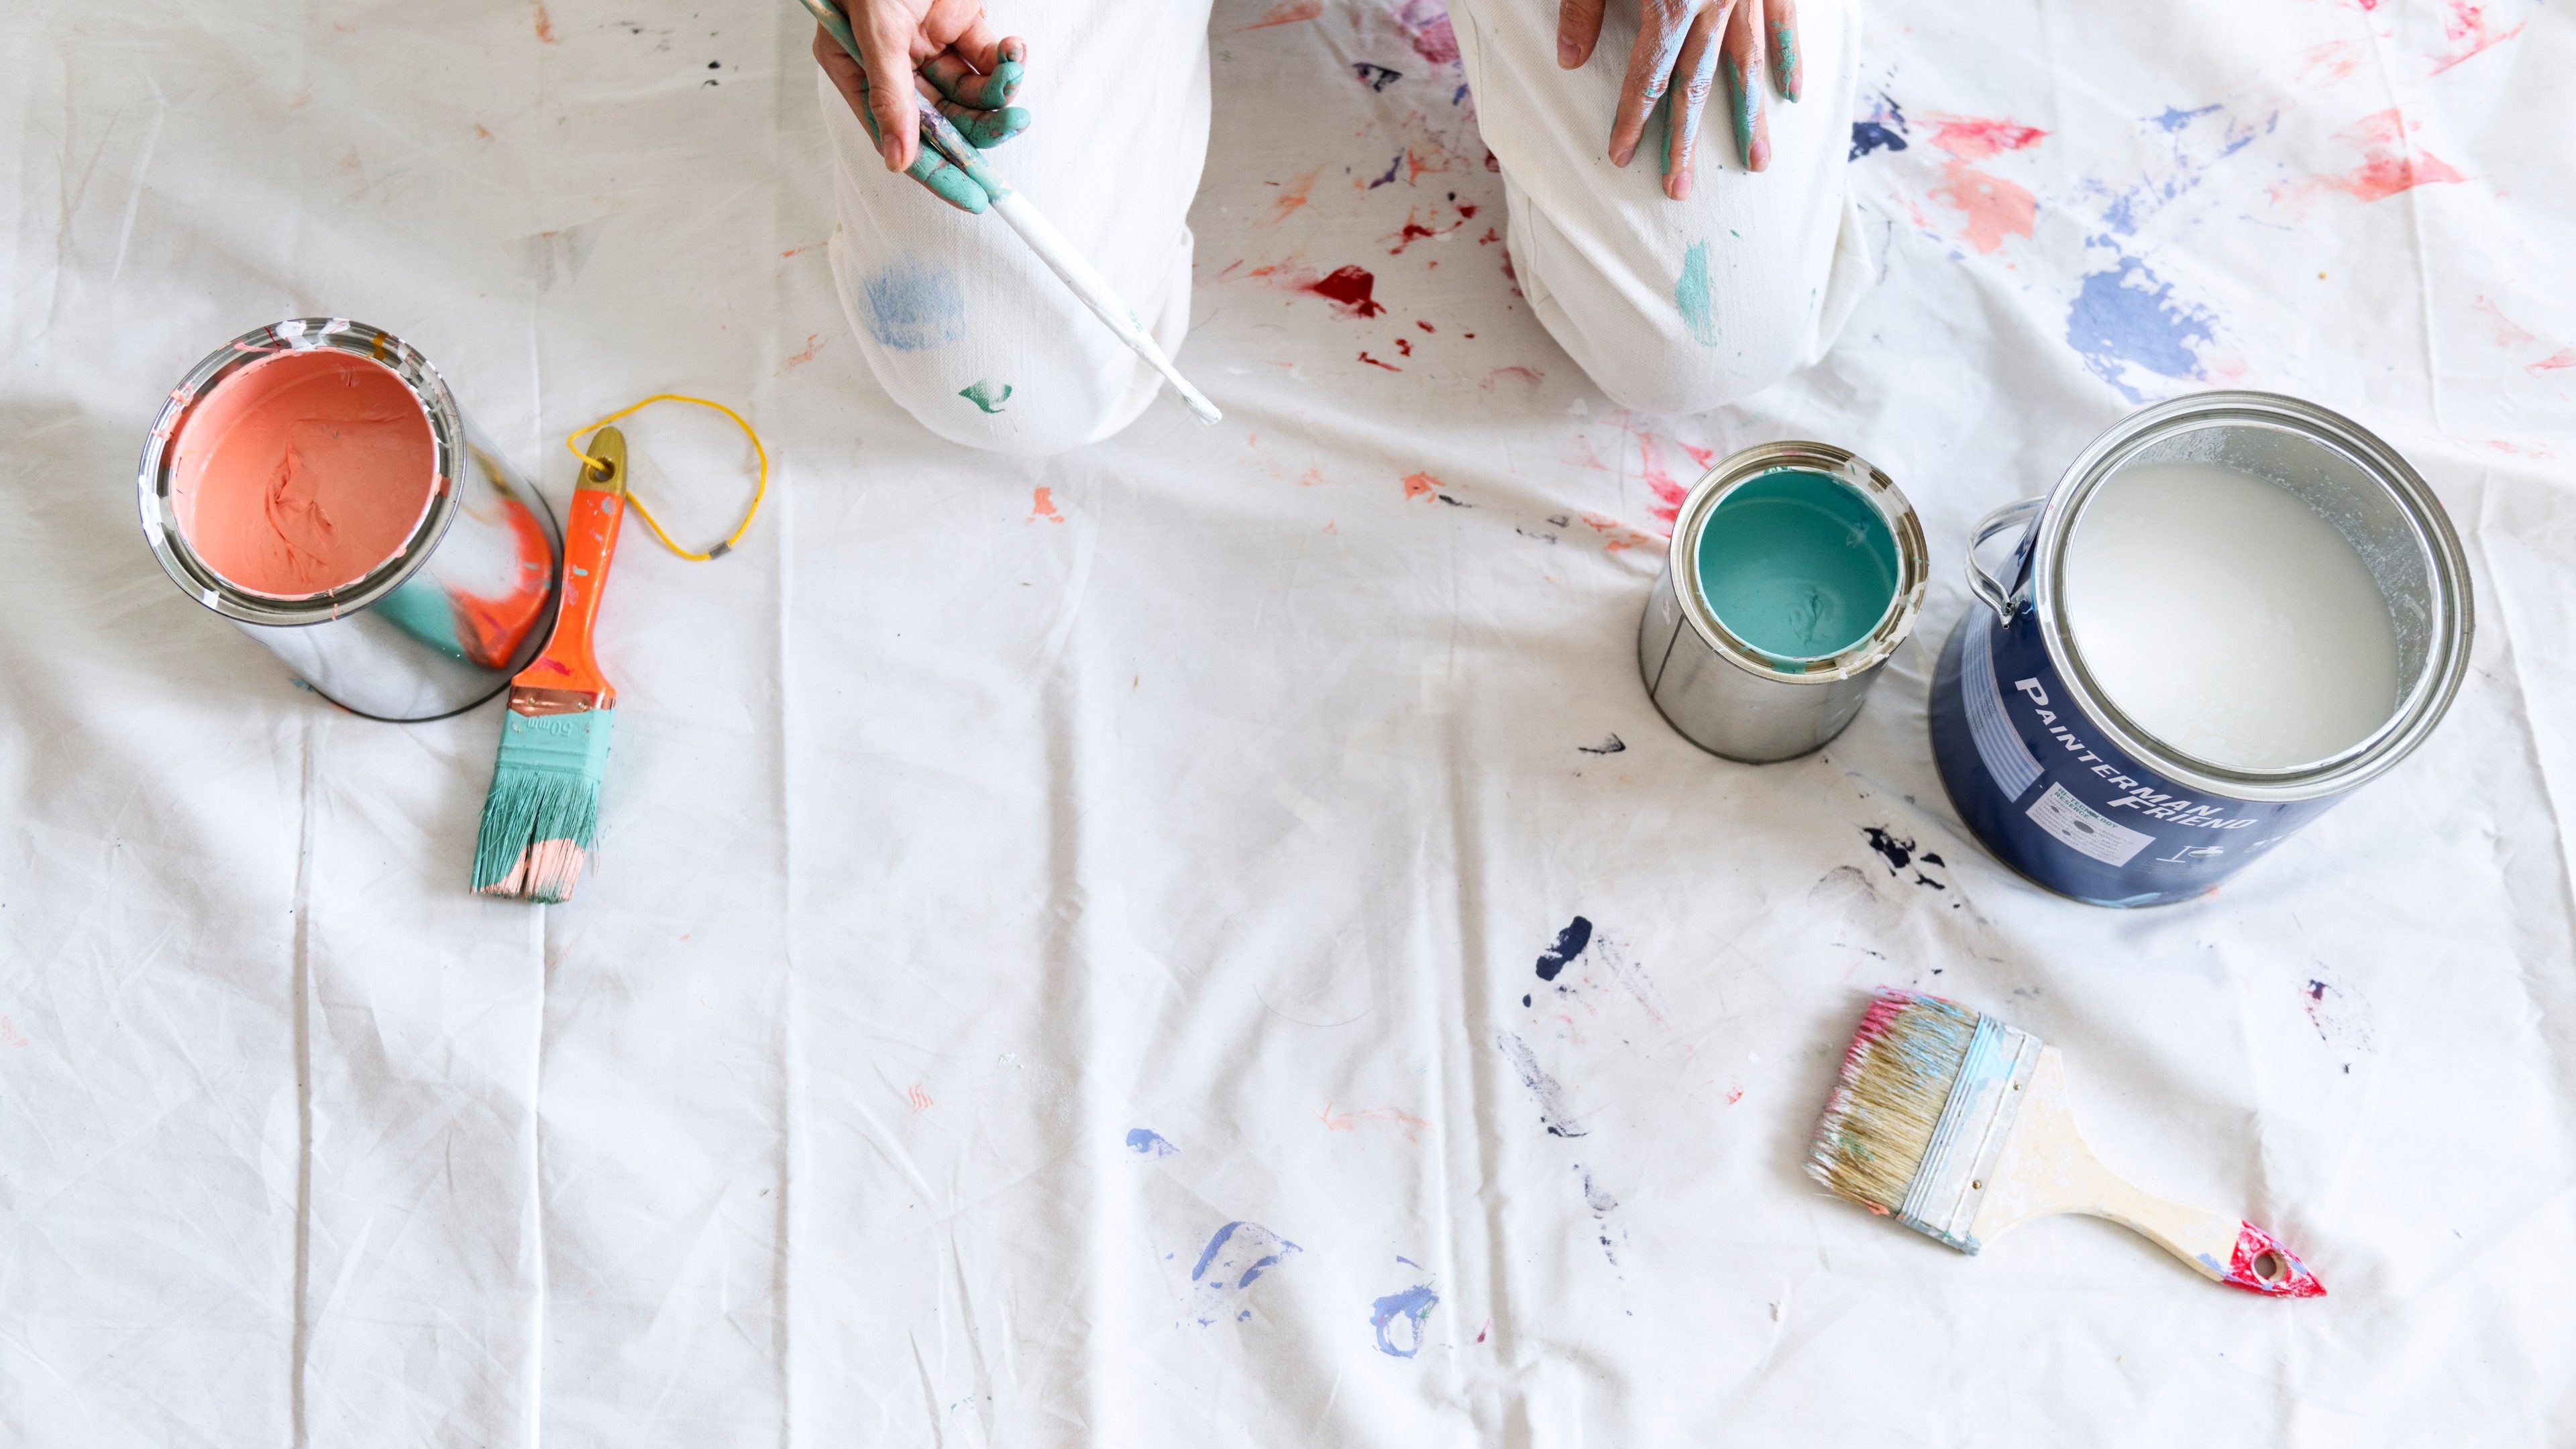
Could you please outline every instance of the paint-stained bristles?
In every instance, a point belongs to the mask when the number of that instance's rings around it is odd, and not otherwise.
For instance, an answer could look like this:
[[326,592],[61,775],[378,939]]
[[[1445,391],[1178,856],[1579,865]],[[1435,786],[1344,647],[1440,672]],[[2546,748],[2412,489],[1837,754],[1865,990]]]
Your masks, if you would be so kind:
[[1873,1003],[1848,1048],[1838,1084],[1830,1096],[1810,1150],[1809,1173],[1836,1194],[1884,1215],[1898,1210],[1924,1157],[1979,1021],[1978,1014],[1943,999],[1900,989],[1884,989]]

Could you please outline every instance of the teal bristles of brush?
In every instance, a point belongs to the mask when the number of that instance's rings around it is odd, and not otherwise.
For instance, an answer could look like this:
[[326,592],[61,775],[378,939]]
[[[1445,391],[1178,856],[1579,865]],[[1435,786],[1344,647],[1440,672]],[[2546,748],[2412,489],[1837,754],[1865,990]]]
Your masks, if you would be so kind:
[[2100,1217],[2134,1230],[2216,1282],[2275,1298],[2321,1297],[2326,1290],[2309,1269],[2265,1230],[2245,1220],[2151,1196],[2109,1172],[2076,1132],[2061,1054],[2029,1034],[1941,998],[1899,989],[1883,989],[1866,1014],[1850,1046],[1810,1149],[1808,1172],[1834,1193],[1966,1253],[2033,1218],[2066,1212]]
[[494,779],[486,800],[475,855],[472,887],[479,893],[549,902],[568,900],[597,837],[600,789],[610,746],[615,690],[600,671],[592,650],[593,629],[626,505],[627,449],[620,430],[602,427],[592,438],[566,524],[562,595],[556,626],[544,651],[511,682]]

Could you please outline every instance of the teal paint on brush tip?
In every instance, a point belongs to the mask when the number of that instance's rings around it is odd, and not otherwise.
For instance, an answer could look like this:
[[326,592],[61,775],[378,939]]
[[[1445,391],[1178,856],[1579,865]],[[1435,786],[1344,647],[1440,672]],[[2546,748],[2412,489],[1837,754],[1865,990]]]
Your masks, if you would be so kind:
[[1723,625],[1744,642],[1784,662],[1816,661],[1841,653],[1868,638],[1894,604],[1900,568],[1893,532],[1867,499],[1838,478],[1802,469],[1776,469],[1739,484],[1707,516],[1695,551],[1699,590]]
[[552,902],[567,900],[596,841],[600,786],[611,742],[613,708],[533,716],[505,710],[498,762],[478,834],[473,879],[476,892]]

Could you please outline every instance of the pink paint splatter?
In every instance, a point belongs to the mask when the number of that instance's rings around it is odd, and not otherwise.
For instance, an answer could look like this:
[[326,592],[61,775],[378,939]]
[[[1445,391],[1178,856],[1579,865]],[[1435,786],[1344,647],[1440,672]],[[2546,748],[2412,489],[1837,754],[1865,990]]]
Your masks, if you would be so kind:
[[780,372],[789,370],[811,361],[818,353],[823,343],[818,333],[809,333],[806,346],[800,351],[785,358]]
[[1313,20],[1320,16],[1323,10],[1322,0],[1282,0],[1258,20],[1239,29],[1247,31]]
[[2500,43],[2518,36],[2527,26],[2527,21],[2500,32],[2495,30],[2482,5],[2470,0],[2449,0],[2444,26],[2449,45],[2427,74],[2440,74]]
[[1258,224],[1275,227],[1296,211],[1308,204],[1311,191],[1323,168],[1319,165],[1285,183],[1270,183],[1282,187],[1279,197],[1273,198],[1273,212]]
[[1435,496],[1444,485],[1440,480],[1424,471],[1405,476],[1402,482],[1405,496],[1408,500]]
[[1743,1087],[1739,1084],[1731,1087],[1725,1098],[1726,1103],[1731,1106],[1740,1102],[1745,1094]]
[[2462,182],[2469,178],[2428,152],[2416,150],[2406,138],[2420,124],[2406,118],[2398,108],[2391,108],[2363,118],[2337,135],[2337,139],[2364,151],[2364,164],[2350,172],[2313,178],[2308,185],[2342,192],[2364,202],[2378,201],[2422,185]]
[[2338,40],[2323,43],[2300,53],[2300,66],[2297,79],[2301,85],[2314,88],[2332,84],[2350,76],[2359,68],[2366,56],[2363,46],[2358,41]]
[[1651,511],[1654,517],[1669,525],[1676,521],[1680,507],[1687,496],[1687,489],[1665,470],[1655,449],[1655,440],[1652,434],[1640,432],[1639,439],[1641,462],[1641,478],[1660,501]]
[[2541,376],[2553,371],[2569,368],[2576,368],[2576,348],[2564,348],[2549,356],[2526,366],[2526,372],[2534,376]]
[[1429,63],[1441,66],[1454,66],[1460,63],[1460,53],[1450,17],[1438,0],[1407,0],[1394,13],[1394,20],[1404,31],[1415,52]]
[[1328,1131],[1354,1131],[1365,1122],[1380,1121],[1398,1125],[1408,1142],[1418,1142],[1420,1130],[1430,1125],[1426,1120],[1389,1107],[1347,1110],[1336,1115],[1329,1100],[1320,1116]]
[[1955,208],[1967,219],[1963,239],[1980,254],[1995,254],[2008,236],[2031,236],[2035,228],[2036,200],[2032,192],[2016,183],[1980,170],[1971,164],[2010,151],[2027,149],[2046,137],[2046,131],[2009,120],[1935,113],[1921,118],[1933,127],[1929,143],[1951,157],[1942,166],[1943,183],[1928,193]]
[[1480,385],[1487,390],[1494,390],[1500,381],[1512,381],[1534,389],[1543,382],[1543,374],[1537,370],[1526,366],[1512,365],[1494,369],[1485,377]]
[[1052,500],[1052,488],[1040,486],[1034,489],[1032,510],[1026,521],[1036,521],[1042,518],[1052,522],[1062,522],[1063,518],[1058,512]]
[[1986,160],[2005,151],[2026,149],[2048,136],[2046,131],[2008,120],[1932,113],[1920,118],[1935,127],[1929,139],[1932,145],[1961,161]]
[[2473,307],[2491,317],[2497,344],[2504,347],[2517,347],[2537,341],[2536,335],[2512,322],[2495,302],[2482,294],[2474,299]]
[[921,1084],[915,1083],[906,1091],[906,1099],[913,1113],[918,1114],[935,1105],[935,1101]]

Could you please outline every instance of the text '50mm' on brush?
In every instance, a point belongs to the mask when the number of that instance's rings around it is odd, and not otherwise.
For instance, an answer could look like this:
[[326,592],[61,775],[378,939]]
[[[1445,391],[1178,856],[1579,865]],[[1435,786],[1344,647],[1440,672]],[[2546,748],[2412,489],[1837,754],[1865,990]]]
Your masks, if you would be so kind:
[[2215,1281],[2267,1296],[2324,1297],[2325,1289],[2309,1269],[2260,1227],[2237,1218],[2153,1197],[2108,1172],[2083,1141],[2073,1121],[2060,1052],[2026,1033],[1941,998],[1887,988],[1871,1006],[1852,1042],[1811,1147],[1808,1172],[1833,1192],[1967,1253],[2022,1222],[2063,1212],[2090,1215],[2130,1227]]
[[590,439],[589,454],[566,521],[561,601],[554,631],[542,654],[515,677],[509,690],[496,769],[478,835],[472,882],[477,892],[549,902],[568,900],[597,836],[600,787],[610,746],[615,692],[593,657],[593,629],[626,506],[627,448],[621,431],[603,427]]
[[[1028,199],[1004,182],[983,155],[932,103],[917,96],[923,143],[963,171],[991,197],[991,207],[1080,300],[1132,350],[1159,373],[1200,420],[1211,424],[1223,420],[1221,411],[1183,375],[1107,281]],[[828,0],[801,0],[804,6],[854,59],[865,60],[845,16]]]

